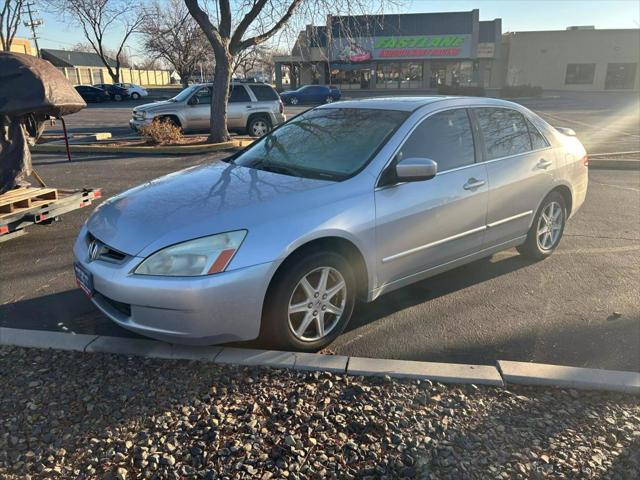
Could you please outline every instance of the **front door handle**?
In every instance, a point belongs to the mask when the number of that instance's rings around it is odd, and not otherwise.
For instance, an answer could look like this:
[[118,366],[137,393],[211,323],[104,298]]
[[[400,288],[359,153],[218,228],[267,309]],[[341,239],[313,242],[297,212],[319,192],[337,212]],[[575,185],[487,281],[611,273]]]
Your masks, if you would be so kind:
[[546,169],[550,166],[552,165],[552,161],[547,160],[543,159],[539,159],[541,160],[536,164],[536,168],[541,169]]
[[473,190],[482,186],[485,185],[486,182],[482,180],[478,180],[472,177],[462,187],[466,190]]

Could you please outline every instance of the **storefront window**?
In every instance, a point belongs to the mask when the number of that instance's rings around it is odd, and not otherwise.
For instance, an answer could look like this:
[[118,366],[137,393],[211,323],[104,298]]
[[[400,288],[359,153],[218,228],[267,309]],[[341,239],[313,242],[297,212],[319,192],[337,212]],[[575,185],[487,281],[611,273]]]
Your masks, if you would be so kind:
[[386,63],[377,64],[376,88],[400,89],[398,88],[414,89],[422,87],[423,69],[422,63],[416,62],[394,62]]
[[430,88],[436,88],[440,86],[477,86],[477,73],[474,69],[473,61],[451,62],[442,61],[440,62],[432,62],[431,67]]
[[370,88],[370,74],[371,66],[369,65],[364,66],[360,65],[356,66],[348,65],[332,68],[331,73],[331,83],[342,89],[366,89]]

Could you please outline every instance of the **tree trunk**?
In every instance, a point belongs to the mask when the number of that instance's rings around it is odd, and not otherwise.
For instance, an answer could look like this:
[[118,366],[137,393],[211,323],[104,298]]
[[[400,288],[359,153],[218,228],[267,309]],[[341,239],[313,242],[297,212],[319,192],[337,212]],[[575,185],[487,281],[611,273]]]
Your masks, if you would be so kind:
[[227,103],[229,92],[231,76],[231,55],[226,51],[224,54],[216,55],[216,63],[214,71],[213,89],[211,99],[210,133],[209,138],[209,142],[216,143],[228,141],[230,138],[227,128]]

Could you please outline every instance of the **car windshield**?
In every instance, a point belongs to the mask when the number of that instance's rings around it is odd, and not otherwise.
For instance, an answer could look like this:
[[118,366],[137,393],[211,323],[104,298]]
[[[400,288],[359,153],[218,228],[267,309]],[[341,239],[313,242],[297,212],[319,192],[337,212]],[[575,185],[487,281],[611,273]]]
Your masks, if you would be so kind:
[[180,102],[184,101],[191,96],[192,93],[200,88],[200,85],[193,85],[183,90],[174,97],[170,99],[169,100],[169,101],[176,102]]
[[354,174],[364,167],[408,116],[407,112],[349,108],[326,108],[311,110],[294,118],[230,160],[234,163],[247,167],[298,176],[317,178],[345,179]]

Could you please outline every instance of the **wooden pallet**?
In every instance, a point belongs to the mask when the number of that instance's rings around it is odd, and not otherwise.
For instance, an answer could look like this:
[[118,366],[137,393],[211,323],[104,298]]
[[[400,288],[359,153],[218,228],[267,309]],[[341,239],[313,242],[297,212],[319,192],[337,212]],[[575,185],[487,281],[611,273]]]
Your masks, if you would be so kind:
[[58,191],[54,188],[45,188],[19,187],[0,195],[0,215],[10,213],[14,213],[21,209],[29,209],[46,203],[50,201],[58,199]]

